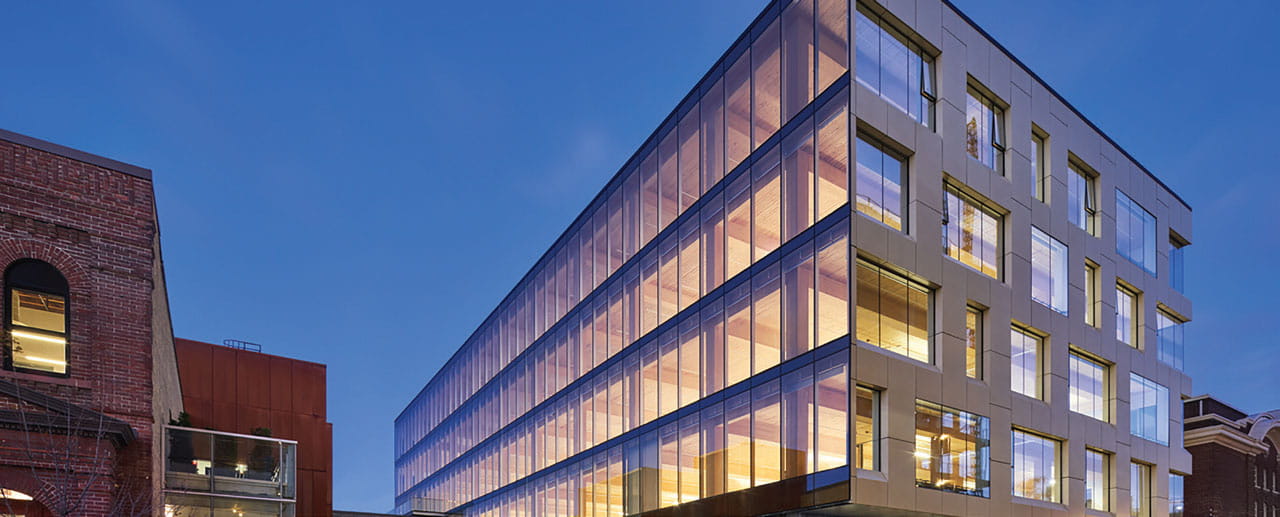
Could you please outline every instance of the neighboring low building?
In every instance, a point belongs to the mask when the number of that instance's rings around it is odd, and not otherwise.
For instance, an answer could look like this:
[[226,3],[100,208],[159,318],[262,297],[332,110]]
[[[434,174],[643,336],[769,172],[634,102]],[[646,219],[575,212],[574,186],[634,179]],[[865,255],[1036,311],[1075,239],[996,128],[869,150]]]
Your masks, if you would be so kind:
[[152,177],[149,170],[0,129],[0,305],[4,319],[0,340],[4,363],[0,371],[0,487],[5,497],[0,500],[0,514],[51,515],[149,515],[156,513],[161,469],[161,425],[182,409],[167,302]]
[[1185,447],[1193,457],[1194,473],[1186,478],[1185,516],[1241,517],[1280,517],[1280,458],[1276,449],[1280,444],[1280,409],[1249,415],[1209,395],[1202,395],[1184,401]]
[[178,338],[176,348],[184,403],[190,422],[170,426],[170,470],[166,472],[166,503],[175,507],[209,509],[239,505],[239,516],[326,516],[332,513],[332,425],[326,421],[326,365],[261,353],[258,345],[234,341],[219,345]]

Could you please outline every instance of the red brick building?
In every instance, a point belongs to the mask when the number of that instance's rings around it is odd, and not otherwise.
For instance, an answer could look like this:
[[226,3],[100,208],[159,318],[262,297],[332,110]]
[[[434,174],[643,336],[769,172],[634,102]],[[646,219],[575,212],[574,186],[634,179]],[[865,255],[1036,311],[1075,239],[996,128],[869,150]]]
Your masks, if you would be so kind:
[[1250,415],[1210,396],[1200,396],[1184,401],[1185,431],[1185,447],[1193,456],[1194,474],[1186,478],[1186,515],[1221,517],[1280,517],[1280,457],[1276,451],[1280,441],[1280,410]]
[[[181,409],[161,256],[151,171],[0,129],[0,302],[4,318],[0,344],[4,359],[0,374],[0,486],[15,497],[29,496],[32,501],[17,501],[28,515],[150,515],[160,511],[157,497],[162,475],[160,426]],[[0,500],[0,513],[11,513]]]
[[271,437],[297,441],[297,516],[323,516],[332,514],[332,425],[326,421],[326,369],[325,365],[248,350],[177,338],[176,348],[184,405],[190,417],[191,426],[248,435],[256,429],[269,429]]

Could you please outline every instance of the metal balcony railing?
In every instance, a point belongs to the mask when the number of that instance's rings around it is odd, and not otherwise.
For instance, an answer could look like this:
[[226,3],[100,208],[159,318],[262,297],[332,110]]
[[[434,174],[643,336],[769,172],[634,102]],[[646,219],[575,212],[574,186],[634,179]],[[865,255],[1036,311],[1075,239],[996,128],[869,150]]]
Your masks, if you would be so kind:
[[165,426],[165,491],[189,494],[202,494],[252,498],[262,500],[293,502],[296,498],[296,474],[297,442],[288,440],[174,426]]

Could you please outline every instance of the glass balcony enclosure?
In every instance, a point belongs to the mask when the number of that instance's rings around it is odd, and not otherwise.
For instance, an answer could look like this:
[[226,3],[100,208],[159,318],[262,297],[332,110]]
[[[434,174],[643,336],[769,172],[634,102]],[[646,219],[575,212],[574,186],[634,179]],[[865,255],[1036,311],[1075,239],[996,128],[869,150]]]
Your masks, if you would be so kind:
[[181,515],[195,517],[218,517],[222,516],[251,517],[266,516],[289,517],[294,515],[296,496],[297,441],[174,426],[165,426],[165,515]]

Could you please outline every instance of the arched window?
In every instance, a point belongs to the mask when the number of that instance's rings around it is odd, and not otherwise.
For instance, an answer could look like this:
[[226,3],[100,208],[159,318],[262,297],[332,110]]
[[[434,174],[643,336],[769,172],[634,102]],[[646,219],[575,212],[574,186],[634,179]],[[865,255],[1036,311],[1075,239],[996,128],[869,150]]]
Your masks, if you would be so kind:
[[69,287],[65,278],[56,268],[45,262],[32,259],[22,259],[11,264],[5,272],[6,308],[5,319],[9,336],[6,358],[6,368],[62,375],[67,373],[68,350],[67,343],[69,317],[67,307]]

